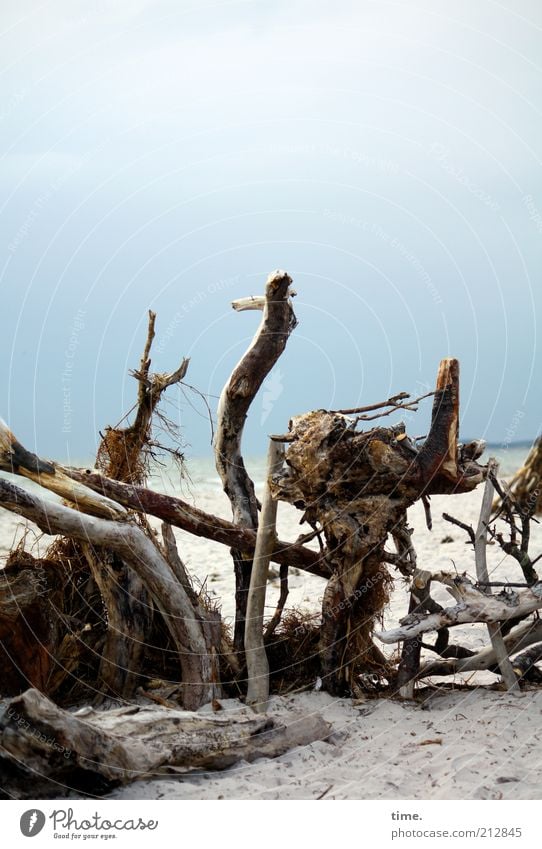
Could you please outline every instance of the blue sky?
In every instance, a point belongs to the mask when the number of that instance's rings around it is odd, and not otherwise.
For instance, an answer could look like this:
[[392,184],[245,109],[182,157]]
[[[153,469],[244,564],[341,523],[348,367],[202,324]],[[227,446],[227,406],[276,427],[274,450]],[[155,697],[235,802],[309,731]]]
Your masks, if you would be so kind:
[[[135,386],[127,371],[138,364],[149,307],[158,313],[154,368],[172,370],[184,355],[192,358],[187,380],[208,396],[211,406],[258,324],[257,313],[234,314],[231,299],[261,292],[269,271],[283,267],[294,277],[299,324],[270,382],[256,401],[246,435],[246,453],[264,453],[267,433],[285,430],[290,415],[319,407],[336,408],[374,402],[403,389],[419,394],[432,385],[441,356],[458,356],[462,366],[463,433],[499,442],[534,437],[542,425],[541,358],[537,337],[542,251],[541,138],[542,6],[529,0],[376,2],[123,2],[2,2],[0,14],[0,286],[2,305],[0,412],[24,442],[46,456],[75,459],[92,456],[100,427],[115,422],[133,405]],[[210,432],[200,399],[173,390],[167,412],[182,425],[190,454],[209,454]],[[414,436],[426,432],[428,405],[407,423]]]

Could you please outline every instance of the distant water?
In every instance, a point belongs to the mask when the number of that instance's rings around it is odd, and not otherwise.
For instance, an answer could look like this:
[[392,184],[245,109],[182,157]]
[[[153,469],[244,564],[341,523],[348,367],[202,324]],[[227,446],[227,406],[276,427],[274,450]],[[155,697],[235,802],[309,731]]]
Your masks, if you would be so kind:
[[[169,491],[181,489],[187,493],[193,493],[215,491],[221,491],[222,487],[215,468],[213,458],[188,458],[187,465],[187,477],[185,481],[179,483],[179,474],[170,470],[158,470],[153,476],[151,485],[160,483]],[[480,461],[484,465],[490,457],[495,457],[499,463],[499,474],[503,477],[511,477],[522,465],[532,445],[524,443],[509,446],[499,445],[489,445]],[[247,470],[257,486],[262,485],[265,480],[266,470],[266,457],[250,457],[245,459]]]

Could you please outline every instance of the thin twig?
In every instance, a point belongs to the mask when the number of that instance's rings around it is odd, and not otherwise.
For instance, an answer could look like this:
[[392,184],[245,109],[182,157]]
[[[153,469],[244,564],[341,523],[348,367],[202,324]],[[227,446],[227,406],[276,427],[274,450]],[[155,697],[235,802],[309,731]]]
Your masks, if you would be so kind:
[[361,407],[346,409],[341,409],[329,412],[334,412],[345,415],[354,415],[354,414],[371,412],[382,409],[389,406],[400,409],[405,409],[418,402],[426,398],[435,394],[435,392],[431,391],[415,399],[409,400],[406,406],[398,402],[411,398],[410,393],[404,392],[399,393],[391,397],[385,401]]
[[468,534],[470,541],[474,547],[475,544],[475,534],[474,530],[471,526],[464,523],[447,513],[442,514],[443,519],[448,522],[459,527],[465,531]]

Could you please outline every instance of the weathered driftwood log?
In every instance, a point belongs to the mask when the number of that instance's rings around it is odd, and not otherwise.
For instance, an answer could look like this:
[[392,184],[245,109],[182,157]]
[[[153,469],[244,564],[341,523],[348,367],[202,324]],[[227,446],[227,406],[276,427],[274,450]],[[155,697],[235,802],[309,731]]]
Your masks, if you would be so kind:
[[[510,481],[507,489],[519,509],[528,516],[538,515],[542,513],[542,436],[539,436],[533,444],[523,465],[515,474]],[[496,500],[493,511],[497,511],[502,504],[502,497]]]
[[245,639],[244,643],[248,680],[247,703],[257,712],[265,712],[269,694],[269,665],[264,644],[264,620],[266,589],[270,560],[276,537],[277,502],[272,496],[269,485],[272,475],[280,473],[283,462],[283,447],[278,443],[270,439],[268,455],[267,481],[262,504],[262,511],[257,534],[257,540],[250,581],[245,626]]
[[67,577],[58,565],[46,560],[36,560],[29,554],[22,554],[19,560],[14,556],[5,568],[0,571],[0,656],[2,669],[1,684],[1,693],[5,696],[15,695],[30,686],[46,691],[55,667],[55,651],[58,645],[63,605],[63,591]]
[[[181,499],[141,487],[118,482],[88,470],[74,469],[66,469],[66,473],[79,481],[84,481],[89,488],[106,495],[128,508],[138,512],[149,514],[190,533],[225,545],[242,552],[249,558],[253,555],[256,543],[256,532],[213,515],[191,505]],[[331,572],[322,555],[302,545],[281,540],[277,540],[274,545],[271,558],[275,563],[291,565],[315,575],[326,578],[330,576]]]
[[434,493],[464,492],[475,488],[485,475],[485,469],[475,462],[482,446],[473,443],[467,451],[457,447],[457,431],[459,404],[459,366],[456,360],[443,360],[439,369],[430,433],[420,450],[406,434],[404,424],[358,432],[357,422],[339,413],[317,411],[293,418],[285,438],[288,443],[286,454],[287,471],[273,481],[274,495],[304,510],[306,519],[313,525],[321,524],[327,541],[326,559],[333,573],[323,598],[321,642],[322,675],[325,687],[337,693],[355,689],[355,671],[385,665],[385,659],[371,639],[375,619],[381,612],[386,601],[390,576],[385,564],[390,558],[384,547],[388,534],[396,535],[404,527],[406,510],[418,499]]
[[207,643],[201,620],[205,613],[195,610],[182,586],[176,579],[170,566],[158,548],[137,524],[130,522],[113,522],[85,515],[60,504],[45,502],[4,480],[0,480],[0,505],[36,523],[44,533],[59,534],[96,546],[104,546],[117,553],[122,559],[139,577],[160,611],[179,653],[183,687],[183,704],[191,710],[211,700],[218,690],[216,663],[212,645]]
[[453,607],[445,608],[440,612],[425,615],[411,614],[400,620],[400,627],[375,634],[381,641],[388,644],[415,637],[426,632],[446,627],[475,622],[488,623],[495,623],[524,618],[536,610],[542,608],[542,581],[530,587],[518,590],[506,589],[495,595],[488,595],[476,587],[463,575],[454,575],[449,573],[439,572],[432,574],[432,580],[442,582],[459,603]]
[[[233,371],[220,396],[217,415],[217,428],[214,447],[216,468],[232,507],[233,524],[254,530],[258,527],[257,501],[253,483],[245,467],[241,447],[243,431],[249,408],[260,387],[284,350],[289,336],[297,322],[290,303],[290,287],[293,280],[283,271],[276,271],[267,279],[264,299],[248,299],[250,308],[263,309],[262,321],[251,345]],[[236,586],[236,611],[234,629],[234,647],[239,653],[243,651],[247,599],[252,563],[251,558],[241,549],[232,549],[234,563]],[[246,298],[243,307],[247,308]]]
[[542,680],[542,672],[536,667],[536,663],[542,660],[542,643],[529,649],[514,659],[513,664],[514,672],[521,678],[533,680],[540,683]]
[[[489,646],[467,657],[448,658],[434,661],[426,661],[421,667],[418,674],[419,678],[434,676],[445,676],[459,673],[485,670],[497,667],[497,655],[493,646]],[[504,643],[508,655],[512,656],[534,643],[542,642],[542,620],[523,622],[504,637]]]
[[4,703],[0,715],[0,777],[19,789],[18,796],[36,798],[36,784],[47,779],[55,782],[53,789],[59,790],[59,784],[77,790],[83,786],[87,792],[105,791],[116,785],[128,783],[136,779],[192,769],[223,769],[240,760],[250,761],[262,757],[277,757],[292,748],[330,737],[331,727],[317,714],[290,716],[284,721],[273,718],[224,714],[201,714],[167,708],[130,706],[107,711],[98,711],[86,708],[76,713],[65,712],[34,689]]

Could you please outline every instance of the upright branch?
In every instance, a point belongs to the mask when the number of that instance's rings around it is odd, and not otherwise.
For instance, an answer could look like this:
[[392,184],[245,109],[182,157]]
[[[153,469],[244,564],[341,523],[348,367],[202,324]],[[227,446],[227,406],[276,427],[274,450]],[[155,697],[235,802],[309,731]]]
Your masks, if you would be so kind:
[[[242,454],[242,439],[244,426],[250,406],[265,378],[270,372],[284,350],[290,334],[297,324],[290,300],[292,280],[284,271],[277,271],[270,275],[266,283],[265,298],[241,300],[241,309],[263,309],[263,317],[259,328],[249,348],[233,371],[220,396],[217,418],[217,429],[214,446],[216,467],[231,505],[234,524],[253,529],[258,527],[258,513],[254,485],[246,469]],[[252,560],[241,551],[234,549],[232,553],[234,562],[236,583],[236,612],[234,632],[234,645],[237,651],[242,652],[243,646],[247,599]]]
[[[405,575],[416,575],[416,563],[406,524],[406,510],[417,500],[433,493],[465,492],[475,488],[485,475],[485,469],[476,462],[483,448],[482,443],[473,443],[460,449],[457,443],[459,414],[459,366],[457,360],[447,359],[441,362],[437,378],[430,433],[421,448],[407,434],[403,422],[389,427],[378,426],[366,431],[357,430],[359,419],[348,418],[345,414],[320,410],[294,417],[290,423],[289,433],[281,437],[287,444],[285,473],[274,481],[274,494],[304,510],[304,517],[311,525],[322,525],[327,544],[324,557],[332,572],[323,600],[320,652],[324,686],[334,693],[357,692],[356,671],[386,667],[386,660],[371,639],[374,623],[386,603],[391,577],[385,564],[392,563]],[[399,685],[405,689],[418,668],[419,648],[413,644],[405,647]],[[376,411],[382,417],[405,400],[405,393],[400,393],[387,401],[364,408],[352,408],[351,413]],[[411,612],[433,606],[427,592],[413,587]],[[398,553],[394,556],[384,548],[388,535],[395,537]]]
[[[492,480],[492,475],[496,476],[498,468],[496,460],[491,458],[488,464],[488,476],[486,480],[479,521],[475,536],[475,559],[478,582],[486,586],[488,595],[492,595],[489,585],[489,577],[487,565],[487,547],[488,529],[494,492],[494,486]],[[492,645],[496,655],[503,680],[508,690],[518,689],[517,679],[508,656],[500,626],[498,622],[489,622],[487,626]]]
[[133,423],[126,427],[107,427],[98,450],[97,459],[97,466],[107,475],[118,480],[133,483],[142,483],[145,477],[151,448],[151,432],[153,417],[164,392],[168,387],[180,383],[186,375],[189,363],[189,359],[183,358],[177,369],[169,373],[150,373],[151,361],[150,354],[155,332],[156,313],[149,311],[147,336],[139,368],[130,373],[138,382],[138,391],[135,417]]
[[111,499],[88,488],[84,483],[76,481],[65,473],[62,468],[50,461],[39,458],[21,445],[4,421],[0,418],[0,470],[18,475],[41,485],[75,505],[84,512],[94,515],[109,518],[121,518],[126,515],[125,509]]

